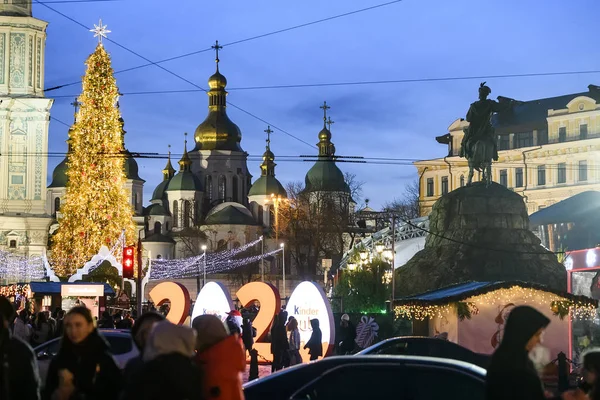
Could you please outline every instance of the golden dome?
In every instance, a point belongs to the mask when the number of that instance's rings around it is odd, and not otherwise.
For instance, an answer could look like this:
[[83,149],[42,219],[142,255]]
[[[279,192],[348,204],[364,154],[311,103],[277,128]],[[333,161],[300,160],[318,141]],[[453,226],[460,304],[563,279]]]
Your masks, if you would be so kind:
[[210,89],[223,89],[225,88],[227,84],[227,80],[224,75],[221,74],[217,67],[217,71],[209,78],[208,83]]
[[319,132],[318,137],[320,141],[326,141],[331,140],[331,132],[326,128],[324,128]]

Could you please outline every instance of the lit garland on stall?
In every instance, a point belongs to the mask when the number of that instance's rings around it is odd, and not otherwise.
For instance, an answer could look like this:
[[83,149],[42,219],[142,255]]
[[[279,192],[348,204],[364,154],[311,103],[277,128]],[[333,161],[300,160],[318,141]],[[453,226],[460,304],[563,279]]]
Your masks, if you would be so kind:
[[43,257],[39,256],[25,257],[19,256],[9,252],[0,251],[0,280],[9,283],[26,282],[44,279],[46,274],[45,271],[45,266]]
[[[554,314],[558,316],[562,319],[571,311],[573,318],[579,319],[591,319],[596,317],[597,311],[597,307],[593,304],[580,300],[571,300],[556,294],[537,289],[517,286],[513,286],[509,288],[499,288],[486,293],[469,297],[469,303],[475,304],[506,304],[518,300],[518,303],[523,304],[546,306],[550,308]],[[421,304],[408,304],[396,306],[394,309],[396,317],[401,318],[414,319],[420,321],[430,318],[447,316],[451,311],[456,309],[458,302],[453,302],[448,304],[433,305]]]
[[29,298],[31,297],[31,290],[29,284],[14,284],[7,286],[0,286],[0,295],[8,298],[24,296],[24,297]]
[[56,275],[67,277],[84,265],[103,246],[112,246],[123,230],[125,230],[126,243],[134,243],[135,227],[132,208],[129,201],[129,197],[124,187],[125,180],[123,152],[124,148],[122,122],[117,104],[118,98],[118,91],[111,64],[110,56],[100,43],[87,60],[87,70],[83,80],[83,89],[79,99],[81,106],[77,113],[76,122],[69,131],[69,150],[67,158],[67,172],[68,180],[65,201],[62,206],[58,229],[52,239],[53,244],[51,258]]

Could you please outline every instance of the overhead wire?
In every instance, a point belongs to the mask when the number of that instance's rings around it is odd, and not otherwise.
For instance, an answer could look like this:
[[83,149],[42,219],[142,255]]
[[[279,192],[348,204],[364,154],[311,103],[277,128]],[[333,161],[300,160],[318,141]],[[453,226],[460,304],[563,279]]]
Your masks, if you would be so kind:
[[[227,43],[221,44],[222,47],[230,46],[282,33],[332,20],[387,6],[404,1],[402,0],[394,0],[391,1],[344,13],[293,26],[246,38]],[[179,59],[207,52],[212,50],[212,47],[208,47],[203,49],[156,61],[145,64],[116,71],[115,74],[132,71],[138,69]],[[51,91],[81,83],[81,81],[74,82],[60,85],[46,89],[45,91]],[[38,0],[33,0],[42,5],[45,2]]]
[[[137,52],[109,38],[105,38],[105,40],[156,66],[158,68],[207,93],[207,90],[198,85],[186,78],[156,63]],[[228,105],[258,120],[283,133],[312,148],[316,147],[316,146],[298,137],[254,114],[228,101],[227,102]],[[89,27],[73,18],[45,4],[41,3],[37,0],[33,0],[37,3],[42,5],[87,30],[89,30]]]

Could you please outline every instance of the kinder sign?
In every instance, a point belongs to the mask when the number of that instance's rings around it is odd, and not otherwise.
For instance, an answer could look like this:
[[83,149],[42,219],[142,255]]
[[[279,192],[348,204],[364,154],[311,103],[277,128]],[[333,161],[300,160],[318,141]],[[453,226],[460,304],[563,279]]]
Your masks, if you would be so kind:
[[[302,348],[312,334],[310,319],[318,319],[322,333],[323,354],[327,354],[332,349],[335,338],[335,331],[332,311],[324,292],[318,285],[312,282],[302,282],[293,292],[286,307],[289,316],[293,316],[298,320],[301,340],[301,354],[304,360],[308,361],[308,351]],[[270,351],[270,343],[265,342],[274,318],[281,311],[281,302],[278,290],[272,285],[261,282],[252,282],[245,285],[237,291],[236,296],[244,308],[248,307],[256,301],[260,302],[260,310],[253,322],[257,332],[254,348],[269,361],[273,361]],[[219,316],[223,320],[227,317],[227,313],[233,309],[233,302],[228,290],[221,284],[214,282],[209,282],[198,294],[192,315],[192,320],[199,315],[211,314]],[[171,301],[171,309],[166,318],[173,323],[181,324],[187,318],[187,314],[182,313],[190,308],[190,296],[184,286],[170,282],[162,282],[152,289],[149,294],[150,299],[158,305]],[[184,304],[173,304],[180,302]]]

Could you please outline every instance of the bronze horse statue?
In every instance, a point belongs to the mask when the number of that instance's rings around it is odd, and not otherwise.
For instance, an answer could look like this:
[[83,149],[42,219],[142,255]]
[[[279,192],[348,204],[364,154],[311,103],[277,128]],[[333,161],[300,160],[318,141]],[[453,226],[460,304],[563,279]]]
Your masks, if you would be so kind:
[[501,107],[499,103],[486,97],[491,93],[491,89],[482,82],[479,88],[479,100],[471,104],[467,114],[466,119],[469,123],[469,127],[464,130],[464,136],[461,145],[460,156],[465,157],[468,161],[469,171],[467,185],[471,185],[475,169],[482,173],[482,180],[487,186],[492,182],[491,173],[492,160],[498,161],[498,154],[495,134],[494,129],[491,123],[491,118],[494,113],[500,111]]

